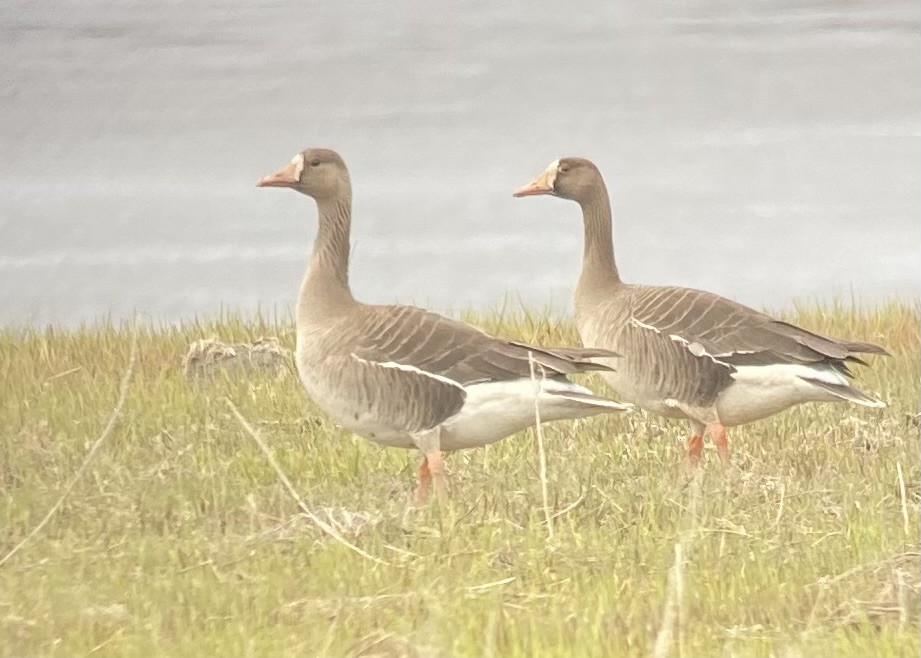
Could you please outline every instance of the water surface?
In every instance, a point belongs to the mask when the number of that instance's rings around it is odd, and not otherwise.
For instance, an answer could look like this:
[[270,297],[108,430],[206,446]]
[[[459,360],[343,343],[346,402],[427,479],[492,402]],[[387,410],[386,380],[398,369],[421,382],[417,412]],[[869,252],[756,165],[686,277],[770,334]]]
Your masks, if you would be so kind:
[[606,176],[614,204],[616,252],[623,276],[632,282],[675,283],[711,289],[757,306],[845,294],[869,301],[919,293],[921,218],[921,6],[910,2],[715,2],[619,3],[501,2],[466,0],[451,3],[210,0],[192,3],[87,0],[47,3],[4,0],[0,13],[0,324],[77,323],[105,315],[172,320],[212,314],[223,308],[288,312],[316,225],[309,200],[287,190],[257,190],[253,183],[308,145],[339,149],[350,165],[355,190],[352,281],[355,294],[368,301],[420,303],[445,311],[499,305],[505,297],[566,309],[581,259],[581,229],[576,205],[553,199],[512,199],[510,193],[560,155],[584,155],[596,161]]

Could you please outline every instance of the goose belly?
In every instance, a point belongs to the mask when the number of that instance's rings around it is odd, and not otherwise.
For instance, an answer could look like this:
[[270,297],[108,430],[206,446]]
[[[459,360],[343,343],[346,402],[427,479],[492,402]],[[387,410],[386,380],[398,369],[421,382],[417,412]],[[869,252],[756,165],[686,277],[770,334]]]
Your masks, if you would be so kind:
[[[623,399],[651,412],[671,419],[692,419],[702,423],[714,414],[712,408],[720,391],[730,384],[730,368],[716,363],[708,357],[700,357],[690,352],[685,343],[650,327],[624,321],[600,325],[605,330],[599,331],[597,323],[587,323],[580,327],[580,335],[585,346],[609,349],[623,355],[618,358],[601,360],[605,365],[609,365],[614,371],[602,373],[603,378]],[[617,331],[608,330],[613,324],[619,327]]]
[[[622,372],[606,372],[602,374],[603,379],[621,398],[653,413],[674,419],[686,419],[687,415],[673,404],[672,399],[655,386],[645,385],[642,378],[630,376],[629,370],[623,368],[625,364],[621,363]],[[613,360],[610,365],[617,367]]]
[[300,379],[309,398],[334,421],[349,431],[384,446],[391,447],[414,448],[415,444],[410,435],[404,432],[396,432],[384,426],[380,423],[374,408],[359,404],[348,396],[330,394],[329,390],[299,368]]
[[739,425],[762,419],[804,402],[834,401],[838,399],[823,388],[809,383],[809,379],[821,380],[831,384],[846,385],[847,381],[842,374],[828,367],[816,367],[794,364],[775,364],[764,366],[741,366],[733,375],[733,383],[719,395],[716,406],[721,423],[728,426]]
[[535,382],[528,378],[504,382],[492,382],[467,386],[467,397],[461,410],[442,424],[441,446],[443,450],[456,450],[480,446],[498,441],[535,424],[535,398],[536,396],[542,422],[591,416],[609,410],[602,403],[594,404],[590,402],[573,400],[563,397],[567,392],[582,395],[592,395],[589,390],[570,382],[543,380],[539,394],[535,395]]
[[673,419],[683,419],[687,417],[684,413],[669,403],[675,392],[667,390],[660,378],[653,371],[653,365],[648,345],[643,344],[642,336],[632,328],[626,328],[616,332],[608,331],[610,325],[605,321],[600,322],[581,322],[579,328],[580,337],[584,346],[613,350],[622,356],[615,359],[592,359],[614,369],[601,373],[603,379],[617,394],[620,398],[651,412]]

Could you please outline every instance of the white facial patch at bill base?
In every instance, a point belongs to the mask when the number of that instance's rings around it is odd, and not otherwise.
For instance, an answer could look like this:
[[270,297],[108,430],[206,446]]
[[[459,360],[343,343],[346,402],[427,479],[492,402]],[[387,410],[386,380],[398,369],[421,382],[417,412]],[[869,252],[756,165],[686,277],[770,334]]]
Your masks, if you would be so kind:
[[291,162],[295,167],[294,171],[294,175],[295,179],[299,181],[305,165],[305,161],[303,153],[299,153],[292,158]]
[[544,180],[550,190],[555,192],[555,181],[559,170],[560,160],[559,158],[550,164],[545,171]]

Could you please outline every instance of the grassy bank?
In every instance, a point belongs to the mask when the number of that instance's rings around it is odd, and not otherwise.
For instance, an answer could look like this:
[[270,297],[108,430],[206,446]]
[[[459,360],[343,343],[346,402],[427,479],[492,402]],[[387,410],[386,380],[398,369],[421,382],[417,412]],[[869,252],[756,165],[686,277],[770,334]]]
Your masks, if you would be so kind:
[[[689,481],[683,471],[683,426],[638,413],[554,425],[545,430],[554,536],[544,524],[533,433],[447,458],[453,495],[449,503],[406,514],[418,456],[382,448],[343,432],[309,406],[293,376],[218,377],[190,384],[179,365],[187,344],[204,336],[239,342],[272,335],[293,346],[291,325],[233,320],[139,331],[137,362],[120,418],[59,510],[0,570],[0,656],[296,655],[365,656],[616,656],[628,655],[739,656],[914,656],[918,655],[919,381],[919,308],[913,303],[893,303],[874,310],[799,307],[785,316],[817,331],[884,344],[894,355],[859,370],[860,387],[890,403],[883,411],[840,405],[808,405],[729,433],[734,465],[724,471],[710,451],[698,480]],[[58,499],[112,413],[131,350],[130,329],[104,325],[72,331],[0,331],[0,559],[26,536]],[[253,440],[230,413],[224,398],[230,398],[263,436],[306,503],[362,549],[388,564],[371,562],[326,536],[301,514]],[[509,314],[466,318],[501,335],[547,344],[576,343],[570,324]]]

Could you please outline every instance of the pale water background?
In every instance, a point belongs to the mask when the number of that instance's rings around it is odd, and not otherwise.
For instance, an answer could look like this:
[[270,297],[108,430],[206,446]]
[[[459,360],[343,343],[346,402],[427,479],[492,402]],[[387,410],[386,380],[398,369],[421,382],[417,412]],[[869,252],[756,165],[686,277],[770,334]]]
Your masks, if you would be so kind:
[[0,324],[77,323],[106,315],[171,320],[212,315],[222,308],[289,312],[316,224],[312,202],[290,191],[257,190],[253,184],[305,146],[329,146],[341,151],[350,166],[355,194],[353,289],[364,300],[412,302],[443,310],[498,306],[506,296],[566,310],[581,258],[581,228],[576,205],[553,199],[512,199],[511,191],[563,154],[594,158],[606,176],[614,201],[616,250],[622,274],[632,282],[675,283],[711,289],[751,304],[777,308],[794,298],[827,299],[836,294],[871,301],[920,293],[921,279],[921,6],[916,2],[624,2],[432,2],[200,0],[189,2],[0,1]]

